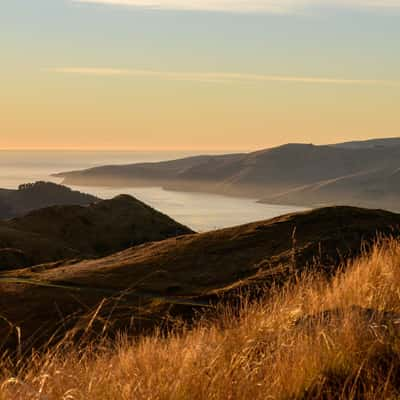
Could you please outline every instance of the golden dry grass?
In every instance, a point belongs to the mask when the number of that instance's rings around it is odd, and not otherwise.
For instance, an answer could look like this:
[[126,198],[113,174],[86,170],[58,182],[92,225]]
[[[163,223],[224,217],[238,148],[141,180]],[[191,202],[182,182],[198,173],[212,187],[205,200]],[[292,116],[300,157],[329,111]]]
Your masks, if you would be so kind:
[[[180,328],[166,336],[158,335],[131,340],[123,337],[113,343],[104,343],[100,346],[87,346],[80,350],[71,346],[50,351],[44,356],[34,356],[20,367],[8,368],[5,360],[2,365],[0,400],[32,399],[41,400],[65,399],[110,400],[119,399],[156,400],[238,399],[242,400],[289,399],[392,399],[400,397],[400,342],[397,330],[400,313],[400,242],[388,241],[375,247],[371,254],[365,255],[348,266],[332,280],[328,281],[316,275],[305,276],[283,288],[270,290],[263,299],[257,302],[243,301],[239,313],[230,308],[221,309],[216,319],[200,321],[194,329]],[[320,314],[328,309],[331,313]]]

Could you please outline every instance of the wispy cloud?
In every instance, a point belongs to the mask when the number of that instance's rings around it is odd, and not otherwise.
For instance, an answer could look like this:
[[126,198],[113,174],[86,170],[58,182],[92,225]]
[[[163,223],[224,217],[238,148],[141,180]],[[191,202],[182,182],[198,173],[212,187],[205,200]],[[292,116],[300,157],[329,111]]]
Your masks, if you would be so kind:
[[286,76],[239,73],[223,73],[219,72],[213,73],[172,72],[144,70],[108,68],[63,67],[65,68],[49,68],[44,70],[53,73],[108,77],[137,77],[167,80],[205,82],[227,83],[232,82],[283,82],[292,83],[315,84],[357,85],[369,85],[400,86],[400,81],[384,80],[348,79],[321,77]]
[[375,9],[400,8],[400,0],[72,0],[73,2],[82,3],[105,4],[119,6],[131,6],[162,9],[200,10],[219,11],[242,12],[252,12],[256,11],[260,12],[281,13],[293,12],[301,10],[308,7],[314,7],[333,6],[350,8],[348,7],[376,8]]

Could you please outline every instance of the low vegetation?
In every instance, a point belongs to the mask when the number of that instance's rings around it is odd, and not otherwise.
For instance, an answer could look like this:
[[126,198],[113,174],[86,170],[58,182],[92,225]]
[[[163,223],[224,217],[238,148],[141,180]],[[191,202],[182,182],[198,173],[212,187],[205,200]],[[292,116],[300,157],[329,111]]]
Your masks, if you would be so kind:
[[[198,234],[190,234],[132,247],[106,257],[78,261],[70,260],[0,272],[0,313],[6,320],[0,318],[0,350],[18,345],[14,327],[20,327],[24,353],[40,346],[51,338],[56,342],[75,326],[84,326],[88,310],[95,310],[105,297],[108,299],[97,315],[111,322],[107,329],[114,332],[126,327],[142,332],[162,325],[167,315],[191,320],[206,304],[218,302],[221,297],[237,299],[237,292],[257,292],[260,287],[268,287],[278,282],[282,285],[292,278],[294,272],[299,273],[318,262],[317,270],[331,277],[337,272],[344,260],[353,259],[359,255],[361,246],[368,248],[379,237],[400,237],[400,215],[378,210],[369,210],[347,207],[333,207],[289,215],[236,227]],[[38,230],[52,232],[49,238],[66,237],[74,248],[86,249],[101,238],[112,247],[121,243],[119,232],[132,240],[136,232],[153,239],[157,233],[178,235],[176,222],[169,225],[166,219],[154,220],[154,213],[149,209],[150,220],[141,214],[140,204],[123,197],[96,205],[96,213],[90,213],[92,223],[86,226],[75,217],[61,218],[66,222],[55,226],[55,218],[43,218],[43,214],[53,216],[46,210],[24,218],[25,224]],[[133,221],[127,218],[126,208],[131,211]],[[44,247],[44,255],[48,255],[49,247]]]
[[400,241],[388,240],[375,246],[373,250],[346,265],[332,279],[310,272],[294,279],[284,287],[268,289],[263,298],[256,301],[242,299],[239,311],[231,307],[220,307],[211,318],[202,318],[194,328],[179,324],[168,334],[156,334],[133,339],[123,336],[113,341],[81,346],[65,343],[43,355],[35,354],[14,364],[4,357],[1,370],[1,400],[16,399],[144,399],[252,399],[387,399],[400,397]]

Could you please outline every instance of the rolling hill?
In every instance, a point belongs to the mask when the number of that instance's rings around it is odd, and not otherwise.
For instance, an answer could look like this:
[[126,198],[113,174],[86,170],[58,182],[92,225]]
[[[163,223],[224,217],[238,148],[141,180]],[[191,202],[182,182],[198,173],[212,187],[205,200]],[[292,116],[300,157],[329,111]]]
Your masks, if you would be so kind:
[[181,225],[165,215],[155,210],[134,198],[126,195],[122,195],[110,200],[99,201],[88,206],[70,205],[48,207],[33,211],[22,217],[0,222],[0,269],[18,268],[56,260],[76,258],[87,258],[104,256],[144,242],[156,241],[193,232],[188,228]]
[[400,210],[400,169],[390,168],[385,168],[365,171],[319,182],[308,185],[275,195],[264,198],[261,202],[268,203],[306,205],[311,205],[321,207],[336,204],[342,204],[374,208],[378,206],[385,209],[396,210]]
[[270,220],[212,232],[182,236],[155,243],[143,244],[100,259],[40,265],[25,269],[0,273],[0,305],[4,320],[0,324],[1,335],[5,340],[5,346],[15,341],[15,327],[19,327],[23,334],[22,340],[27,347],[52,336],[57,328],[60,335],[72,326],[83,329],[95,314],[101,330],[112,327],[129,327],[141,330],[162,325],[168,315],[192,317],[196,309],[202,309],[214,299],[227,298],[238,292],[256,292],[258,287],[284,282],[296,276],[310,266],[317,272],[333,274],[342,263],[359,254],[362,246],[366,247],[380,235],[398,237],[400,233],[400,215],[382,211],[343,207],[333,207],[297,214],[291,214]]
[[400,199],[397,181],[400,156],[399,138],[364,142],[354,142],[336,145],[317,146],[310,144],[289,144],[274,148],[246,154],[236,154],[217,156],[201,156],[165,162],[101,167],[80,171],[65,172],[56,176],[63,178],[65,184],[124,186],[162,186],[167,189],[217,193],[221,194],[257,198],[265,202],[280,202],[290,204],[313,206],[324,205],[351,205],[400,210]]
[[38,182],[30,184],[24,184],[19,186],[18,190],[4,189],[0,189],[0,219],[8,219],[24,215],[36,209],[57,205],[88,205],[99,201],[100,199],[91,195],[72,190],[64,186],[48,182]]

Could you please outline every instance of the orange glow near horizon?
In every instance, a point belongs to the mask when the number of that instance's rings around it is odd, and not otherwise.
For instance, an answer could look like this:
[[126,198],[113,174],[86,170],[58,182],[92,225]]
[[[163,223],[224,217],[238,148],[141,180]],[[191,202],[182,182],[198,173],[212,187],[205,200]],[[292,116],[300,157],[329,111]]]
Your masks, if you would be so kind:
[[[149,1],[79,0],[51,1],[24,1],[22,14],[20,1],[3,2],[1,17],[5,34],[0,36],[2,52],[0,102],[0,149],[48,150],[237,152],[256,150],[291,143],[328,144],[347,141],[400,136],[400,54],[397,50],[400,39],[400,7],[387,7],[395,1],[379,2],[352,0],[326,2],[327,7],[319,7],[315,1],[285,1],[291,12],[271,13],[269,7],[262,7],[265,12],[228,12],[236,1],[215,0],[207,4],[225,4],[222,9],[213,7],[207,12],[197,11],[206,5],[198,1],[192,11],[121,6],[117,4],[146,5]],[[250,3],[276,6],[280,1],[261,0]],[[296,13],[293,4],[307,7],[308,13]],[[188,4],[183,0],[162,0],[162,4]]]
[[248,151],[271,147],[290,142],[325,144],[351,140],[398,136],[400,131],[397,107],[400,102],[400,90],[396,87],[386,87],[274,82],[221,84],[217,83],[146,81],[128,78],[117,79],[66,77],[61,75],[54,78],[58,91],[46,85],[40,88],[40,97],[35,83],[28,81],[24,87],[4,87],[11,95],[0,102],[3,113],[0,123],[0,148],[5,149],[68,150],[161,151]]

